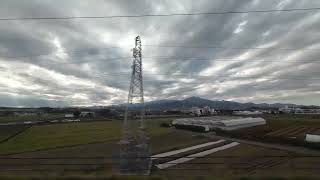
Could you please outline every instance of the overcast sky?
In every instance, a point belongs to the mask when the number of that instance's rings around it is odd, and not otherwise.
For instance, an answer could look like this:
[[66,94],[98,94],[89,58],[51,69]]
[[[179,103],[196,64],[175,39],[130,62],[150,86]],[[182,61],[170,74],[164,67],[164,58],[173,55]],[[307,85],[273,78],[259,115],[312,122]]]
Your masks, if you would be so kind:
[[[94,19],[0,21],[0,106],[59,106],[82,105],[105,105],[125,103],[128,92],[132,51],[135,35],[142,37],[145,101],[161,99],[181,99],[192,96],[197,96],[214,100],[229,100],[241,102],[272,103],[276,102],[320,105],[320,50],[320,11],[313,11],[259,13],[198,16],[185,16],[130,18]],[[137,0],[109,0],[30,0],[26,1],[16,0],[1,0],[0,5],[0,18],[31,17],[99,16],[182,13],[261,10],[320,7],[320,1],[316,0],[196,0]],[[177,46],[202,47],[198,48],[177,47]],[[208,46],[222,48],[203,48]]]

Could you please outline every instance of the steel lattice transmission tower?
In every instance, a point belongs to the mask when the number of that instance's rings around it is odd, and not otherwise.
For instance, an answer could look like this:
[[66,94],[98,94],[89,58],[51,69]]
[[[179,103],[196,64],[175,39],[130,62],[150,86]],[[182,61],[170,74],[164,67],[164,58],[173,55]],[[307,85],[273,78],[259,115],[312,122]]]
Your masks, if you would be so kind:
[[[120,174],[126,174],[147,175],[150,173],[151,161],[148,144],[148,139],[145,132],[144,117],[145,113],[144,104],[143,79],[142,72],[142,55],[141,40],[138,35],[135,39],[135,48],[133,48],[133,58],[132,71],[128,99],[125,112],[125,118],[123,124],[123,136],[120,142],[120,159],[119,168]],[[140,110],[136,110],[132,105],[137,104],[142,108]]]

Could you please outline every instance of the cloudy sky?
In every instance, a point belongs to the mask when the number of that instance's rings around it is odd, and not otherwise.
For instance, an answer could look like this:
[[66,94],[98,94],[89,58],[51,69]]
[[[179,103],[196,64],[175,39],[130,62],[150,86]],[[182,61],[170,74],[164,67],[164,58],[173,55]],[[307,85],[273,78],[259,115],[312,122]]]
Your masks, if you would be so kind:
[[[320,50],[320,10],[308,11],[230,14],[199,16],[183,16],[128,18],[95,19],[43,20],[18,20],[0,21],[0,106],[59,106],[82,105],[107,105],[125,102],[129,85],[130,69],[135,36],[140,35],[142,39],[145,97],[146,101],[161,99],[181,99],[192,96],[198,96],[214,100],[230,100],[242,102],[278,102],[320,105]],[[0,0],[0,18],[43,17],[98,16],[156,14],[241,11],[320,7],[320,1],[316,0],[196,0],[136,0],[80,0],[30,0],[26,1],[16,0]]]

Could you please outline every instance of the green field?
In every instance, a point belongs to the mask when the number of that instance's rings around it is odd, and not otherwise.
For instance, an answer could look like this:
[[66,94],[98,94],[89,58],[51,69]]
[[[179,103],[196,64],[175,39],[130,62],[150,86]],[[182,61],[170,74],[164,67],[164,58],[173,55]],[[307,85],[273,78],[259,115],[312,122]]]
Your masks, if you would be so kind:
[[[53,158],[62,157],[107,157],[112,155],[115,144],[120,139],[122,122],[116,120],[112,121],[107,121],[57,124],[34,126],[21,133],[7,141],[0,144],[0,154],[20,153],[13,156],[15,157],[29,157],[33,158],[49,157]],[[162,171],[157,170],[153,171],[153,175],[171,179],[179,178],[188,179],[195,179],[200,178],[204,175],[209,177],[205,179],[212,179],[212,177],[219,177],[219,179],[229,179],[235,177],[248,177],[248,179],[264,179],[261,177],[274,177],[274,176],[286,178],[296,177],[300,174],[305,177],[312,177],[317,171],[313,169],[307,170],[300,170],[290,169],[291,161],[280,161],[276,159],[259,160],[252,156],[275,155],[287,155],[291,157],[295,155],[284,151],[268,149],[243,144],[236,147],[210,155],[208,159],[198,159],[184,165],[175,166],[175,168],[198,168],[209,169],[205,172],[201,171],[168,170]],[[208,141],[210,140],[196,133],[168,128],[159,127],[162,122],[171,122],[171,118],[165,119],[157,119],[147,120],[148,133],[151,138],[150,144],[153,154],[163,152],[193,145]],[[63,166],[65,165],[42,167],[39,163],[111,163],[111,159],[105,159],[83,160],[79,159],[71,160],[39,160],[29,160],[24,163],[32,162],[32,166],[26,166],[26,168],[54,168],[48,172],[30,172],[29,176],[38,175],[48,177],[74,175],[82,177],[109,177],[111,173],[111,164],[107,164],[97,170],[89,171],[84,169],[96,166],[81,166],[82,171],[69,171],[68,168],[79,168],[79,166]],[[243,135],[257,135],[294,124],[308,124],[316,126],[320,125],[318,117],[311,116],[269,115],[264,117],[268,122],[268,126],[261,126],[254,128],[248,128],[237,131]],[[8,128],[0,133],[4,137],[19,130],[14,128]],[[311,159],[298,159],[295,164],[299,165],[309,162]],[[215,158],[219,156],[239,156],[234,159],[226,158]],[[269,167],[270,163],[281,164]],[[7,172],[7,175],[12,175],[12,172]],[[6,162],[2,161],[2,164],[11,162]]]
[[22,152],[27,151],[57,147],[74,145],[105,141],[114,139],[119,138],[120,134],[120,124],[116,122],[98,122],[94,123],[81,123],[59,124],[40,126],[34,126],[24,132],[4,143],[0,144],[0,152],[1,154]]
[[[8,141],[0,144],[0,154],[20,153],[21,152],[46,149],[83,144],[111,141],[115,141],[119,139],[121,135],[121,121],[113,120],[115,121],[107,121],[84,123],[77,123],[55,124],[50,125],[34,126],[28,129],[24,132],[12,138]],[[320,126],[320,116],[296,115],[264,115],[264,117],[267,121],[268,125],[251,128],[242,129],[231,132],[233,135],[241,137],[258,137],[275,130],[292,125],[298,124]],[[159,126],[161,122],[170,122],[173,118],[166,118],[162,119],[153,119],[147,120],[148,133],[152,136],[158,136],[170,133],[176,130],[169,128],[160,128]],[[19,131],[22,127],[3,128],[0,133],[0,140],[9,136]]]
[[16,116],[12,115],[8,116],[1,116],[0,119],[0,123],[13,122],[33,121],[44,120],[42,121],[48,120],[52,120],[52,119],[64,117],[64,114],[53,113],[53,114],[35,115],[26,115]]
[[[8,141],[0,144],[0,153],[1,155],[14,153],[13,157],[32,158],[37,158],[26,160],[2,160],[0,164],[9,164],[16,163],[21,165],[12,169],[18,168],[25,163],[28,164],[25,168],[30,169],[46,168],[53,169],[46,172],[40,171],[22,172],[22,176],[54,177],[64,177],[70,175],[79,177],[96,177],[101,175],[103,177],[110,177],[111,172],[111,159],[93,159],[51,160],[42,159],[40,158],[78,157],[111,157],[113,153],[113,149],[121,136],[121,129],[122,121],[114,121],[75,123],[56,124],[48,125],[34,126],[28,129],[24,132],[12,138]],[[176,149],[193,145],[209,141],[206,137],[195,135],[189,132],[176,130],[173,128],[166,128],[160,127],[160,123],[171,121],[171,119],[154,119],[146,121],[148,128],[147,132],[150,138],[150,148],[153,153],[158,153]],[[108,163],[96,170],[88,171],[87,168],[97,167],[95,166],[78,166],[62,165],[72,163]],[[21,177],[20,172],[1,171],[0,167],[0,173],[1,177],[6,176],[14,177],[16,176]],[[53,166],[47,166],[39,165],[42,163],[48,164],[55,163],[61,163],[61,165]],[[81,168],[80,171],[67,170],[71,168]]]
[[[39,150],[60,147],[84,144],[93,143],[104,142],[108,141],[117,140],[121,137],[122,123],[123,122],[115,120],[115,121],[88,122],[84,123],[75,123],[55,124],[49,125],[33,126],[22,133],[12,138],[6,142],[0,144],[0,154],[20,153],[21,152]],[[163,121],[169,121],[166,119],[160,120],[156,120],[152,120],[147,122],[148,126],[147,133],[151,136],[158,136],[163,134],[167,134],[173,131],[173,129],[167,128],[160,128],[159,123]],[[0,136],[1,139],[1,134],[4,134],[3,138],[8,136],[9,132],[13,133],[19,130],[18,128],[14,129],[8,129],[6,133],[1,131]]]
[[0,142],[20,132],[27,129],[30,126],[19,125],[21,126],[0,126]]
[[320,126],[320,115],[312,115],[286,114],[278,114],[274,115],[270,114],[271,115],[262,115],[262,117],[266,119],[271,127],[276,128],[280,128],[285,127],[289,125],[311,125]]

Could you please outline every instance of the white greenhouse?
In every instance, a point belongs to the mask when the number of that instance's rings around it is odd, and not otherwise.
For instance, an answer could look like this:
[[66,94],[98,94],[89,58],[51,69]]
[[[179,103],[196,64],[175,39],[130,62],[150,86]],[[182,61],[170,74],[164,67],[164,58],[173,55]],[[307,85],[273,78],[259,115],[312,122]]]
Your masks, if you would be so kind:
[[219,129],[228,131],[229,130],[241,129],[242,128],[251,127],[261,125],[265,125],[266,121],[262,118],[250,118],[252,117],[244,118],[236,118],[226,119],[222,117],[221,118],[217,117],[213,117],[215,118],[185,118],[177,119],[172,122],[172,125],[176,127],[181,126],[187,127],[188,126],[198,127],[202,127],[207,131],[215,129]]
[[262,118],[254,118],[248,117],[250,118],[245,118],[230,120],[224,120],[218,123],[218,128],[222,129],[223,130],[232,130],[244,128],[256,126],[261,125],[265,125],[266,123],[266,121]]
[[306,136],[305,141],[315,143],[320,143],[320,135],[306,134]]

